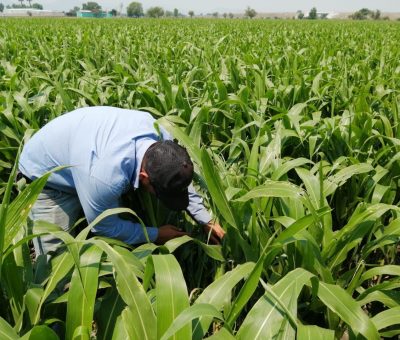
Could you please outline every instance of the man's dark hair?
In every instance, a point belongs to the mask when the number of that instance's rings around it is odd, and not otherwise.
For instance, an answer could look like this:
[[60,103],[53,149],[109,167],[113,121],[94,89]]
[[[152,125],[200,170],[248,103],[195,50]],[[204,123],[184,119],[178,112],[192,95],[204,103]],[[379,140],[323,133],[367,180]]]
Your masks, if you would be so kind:
[[150,182],[154,189],[157,195],[163,202],[166,206],[174,210],[179,210],[186,209],[188,202],[188,193],[187,189],[193,178],[193,164],[185,148],[172,141],[169,140],[165,141],[160,141],[155,143],[149,147],[145,154],[143,167],[149,177]]

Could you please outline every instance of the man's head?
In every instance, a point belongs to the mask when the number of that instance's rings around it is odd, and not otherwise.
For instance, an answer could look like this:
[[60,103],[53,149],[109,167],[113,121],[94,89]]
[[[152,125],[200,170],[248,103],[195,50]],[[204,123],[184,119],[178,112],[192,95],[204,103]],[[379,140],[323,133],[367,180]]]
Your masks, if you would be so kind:
[[139,176],[140,184],[146,190],[152,192],[169,208],[173,210],[182,210],[186,209],[189,203],[188,192],[188,188],[193,178],[193,164],[186,150],[182,147],[172,141],[167,140],[154,143],[146,152],[143,159]]

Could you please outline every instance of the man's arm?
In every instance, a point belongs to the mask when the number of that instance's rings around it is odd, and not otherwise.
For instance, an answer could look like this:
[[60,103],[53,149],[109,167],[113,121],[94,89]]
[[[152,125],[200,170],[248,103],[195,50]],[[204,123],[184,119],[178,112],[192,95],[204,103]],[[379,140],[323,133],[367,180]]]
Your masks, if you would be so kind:
[[205,208],[201,196],[197,194],[192,184],[188,187],[189,197],[189,205],[187,211],[196,222],[202,225],[205,232],[210,235],[210,239],[212,243],[219,243],[225,235],[225,232],[219,224],[213,221],[211,216]]
[[[95,225],[92,231],[98,235],[113,238],[124,242],[128,244],[137,244],[147,242],[146,232],[150,241],[162,244],[171,239],[177,237],[182,236],[187,234],[170,225],[166,225],[159,228],[151,227],[144,227],[139,223],[135,223],[131,221],[122,219],[116,215],[112,215],[105,218]],[[89,176],[82,172],[79,172],[74,169],[73,176],[78,196],[86,217],[89,223],[106,210],[119,207],[119,191],[114,189],[109,185],[94,177]]]

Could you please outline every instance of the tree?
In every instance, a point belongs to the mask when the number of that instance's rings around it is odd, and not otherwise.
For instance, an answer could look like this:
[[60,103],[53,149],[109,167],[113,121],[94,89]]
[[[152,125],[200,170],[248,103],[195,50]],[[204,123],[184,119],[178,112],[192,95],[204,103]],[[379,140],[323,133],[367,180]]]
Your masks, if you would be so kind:
[[310,11],[308,17],[308,19],[313,19],[313,20],[317,19],[317,11],[316,7],[313,7]]
[[93,2],[89,1],[89,2],[82,4],[82,8],[83,10],[87,10],[95,12],[97,12],[101,11],[102,8],[101,7],[97,2]]
[[[367,8],[363,8],[349,16],[349,17],[354,20],[364,20],[368,18],[369,17],[374,18],[375,13]],[[379,11],[379,15],[380,17],[380,13]]]
[[66,14],[67,16],[72,17],[76,17],[77,13],[80,9],[78,6],[73,7],[75,8],[69,10]]
[[233,19],[234,18],[234,14],[233,13],[229,13],[229,18]]
[[224,14],[223,12],[223,17],[226,19],[228,15],[226,12]]
[[192,18],[194,15],[195,14],[194,11],[193,12],[192,10],[188,12],[189,16]]
[[14,8],[12,9],[19,8],[26,8],[27,6],[21,2],[21,5],[17,4],[7,5],[6,8],[9,9]]
[[154,7],[152,7],[147,10],[147,14],[149,17],[156,18],[162,17],[164,15],[164,11],[162,7],[156,6]]
[[219,14],[218,12],[214,12],[213,14],[212,12],[212,16],[215,18],[218,18]]
[[142,4],[139,2],[132,2],[128,5],[127,9],[127,13],[128,17],[142,17],[144,14]]
[[2,3],[0,3],[0,12],[3,12],[4,10],[4,4]]
[[34,9],[36,9],[43,10],[43,6],[41,4],[37,3],[33,3],[31,7]]
[[176,8],[174,8],[173,13],[174,17],[178,17],[179,15],[179,10]]
[[118,13],[116,9],[113,9],[110,11],[112,16],[115,17],[116,17]]
[[249,7],[247,7],[247,9],[245,11],[245,16],[250,18],[250,19],[254,18],[257,14],[257,12],[253,9]]
[[381,14],[380,10],[376,10],[376,11],[371,13],[371,17],[375,20],[379,20],[381,18]]
[[297,13],[297,18],[301,20],[302,19],[304,18],[304,13],[300,10],[298,10]]

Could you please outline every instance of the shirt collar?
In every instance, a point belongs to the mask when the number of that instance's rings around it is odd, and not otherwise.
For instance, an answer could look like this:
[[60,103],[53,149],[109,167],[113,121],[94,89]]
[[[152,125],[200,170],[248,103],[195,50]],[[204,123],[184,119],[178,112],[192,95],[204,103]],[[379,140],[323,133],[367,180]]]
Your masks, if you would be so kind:
[[136,151],[135,156],[135,168],[133,174],[132,180],[132,184],[135,189],[139,189],[139,175],[144,155],[148,148],[153,144],[157,142],[158,141],[151,138],[140,138],[135,141],[135,147]]

